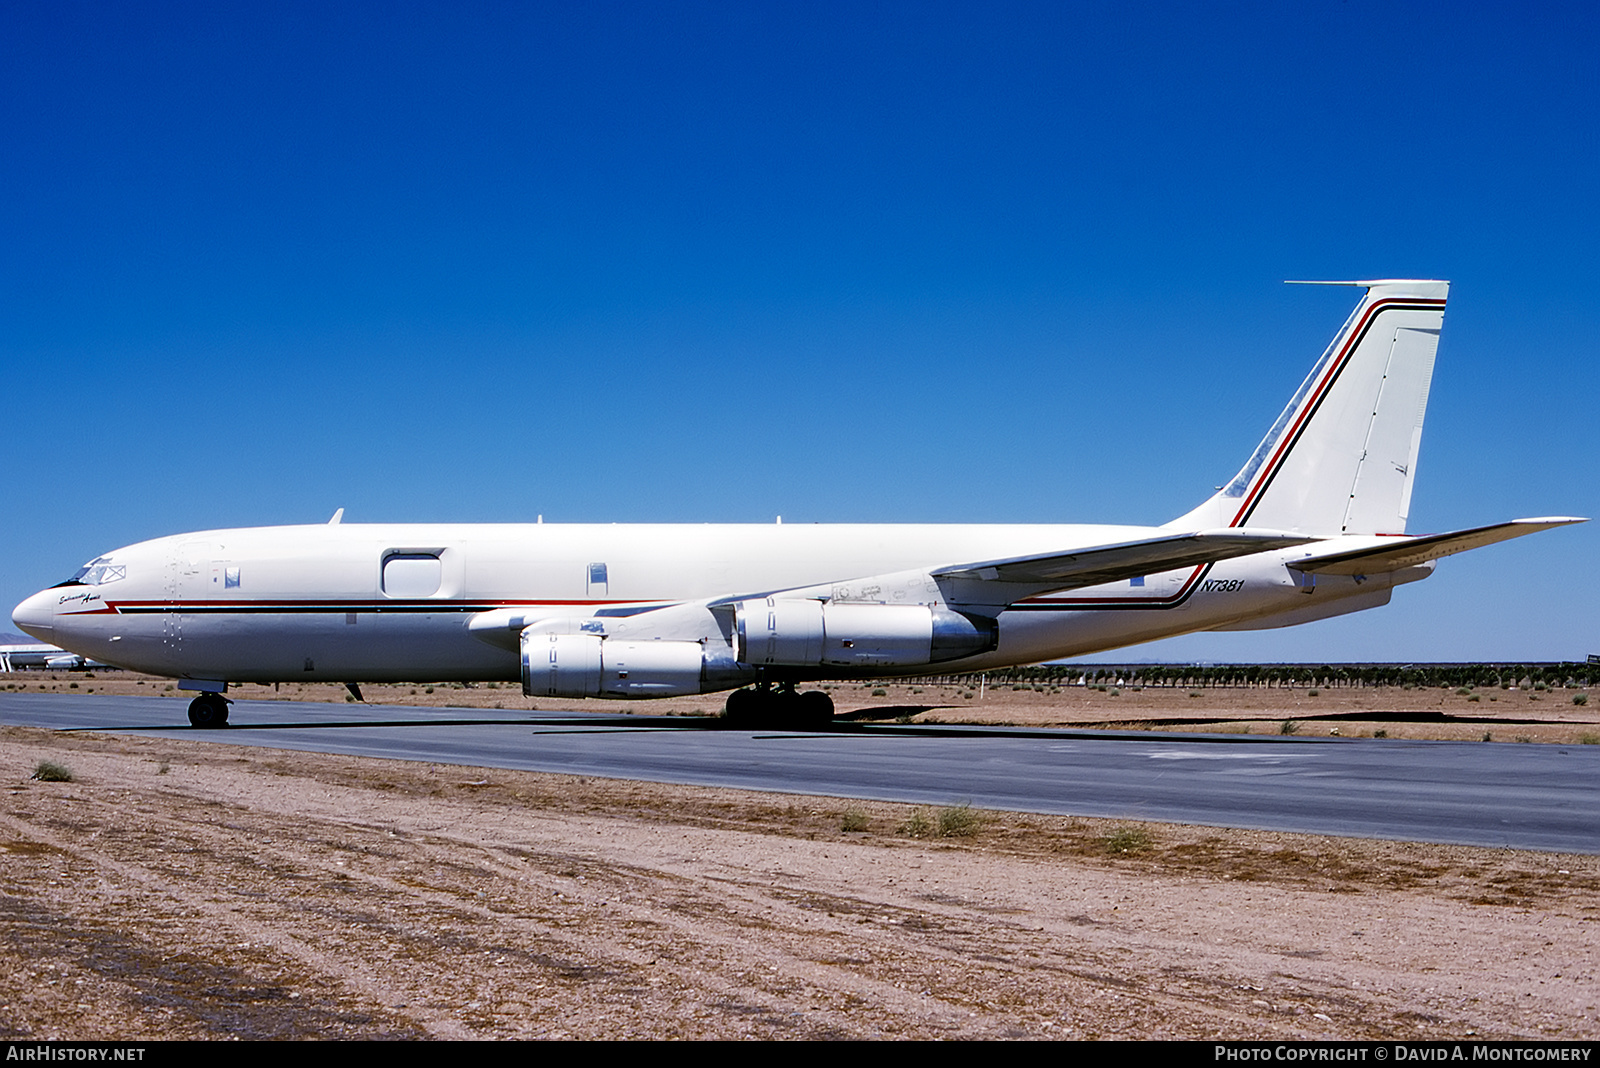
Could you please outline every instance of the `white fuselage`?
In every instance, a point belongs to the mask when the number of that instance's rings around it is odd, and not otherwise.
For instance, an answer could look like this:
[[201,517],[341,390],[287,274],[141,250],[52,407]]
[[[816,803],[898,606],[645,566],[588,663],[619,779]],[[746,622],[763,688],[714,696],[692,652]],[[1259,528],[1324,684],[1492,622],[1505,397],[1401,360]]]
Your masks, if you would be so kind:
[[[345,524],[223,530],[160,538],[101,556],[89,582],[44,590],[19,606],[13,619],[29,633],[98,660],[156,674],[227,682],[308,680],[363,681],[515,680],[521,670],[515,645],[484,640],[470,625],[495,613],[514,613],[519,627],[544,621],[601,619],[651,639],[649,621],[670,616],[638,610],[807,590],[844,603],[939,604],[928,570],[957,561],[1009,558],[1140,539],[1164,533],[1160,528],[1107,526],[765,525],[372,525]],[[1313,584],[1284,564],[1306,554],[1296,547],[996,606],[998,646],[956,661],[892,669],[811,671],[810,678],[962,671],[1072,657],[1202,629],[1268,627],[1335,615],[1387,602],[1389,587],[1427,575],[1428,566],[1363,577],[1325,576]],[[1371,544],[1372,538],[1343,538],[1352,546]]]

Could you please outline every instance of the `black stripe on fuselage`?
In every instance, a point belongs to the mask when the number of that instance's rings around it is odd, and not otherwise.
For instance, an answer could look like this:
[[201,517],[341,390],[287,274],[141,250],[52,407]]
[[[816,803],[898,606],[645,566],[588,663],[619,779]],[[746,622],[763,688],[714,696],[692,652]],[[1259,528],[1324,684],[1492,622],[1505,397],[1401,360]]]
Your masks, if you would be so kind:
[[1069,603],[1061,602],[1050,602],[1020,601],[1009,606],[1003,611],[1025,611],[1032,612],[1055,611],[1099,611],[1103,610],[1122,611],[1134,610],[1157,611],[1171,610],[1183,606],[1198,590],[1201,583],[1215,565],[1210,563],[1202,566],[1175,598],[1167,599],[1149,599],[1138,601],[1131,599],[1086,599]]
[[[581,602],[502,602],[482,603],[431,601],[427,602],[389,602],[374,604],[370,602],[323,604],[257,604],[246,602],[222,604],[148,603],[133,605],[118,605],[114,607],[118,615],[136,615],[177,613],[199,615],[308,615],[469,613],[474,614],[490,611],[523,609],[529,611],[592,607]],[[666,604],[612,609],[613,602],[601,602],[595,615],[615,616],[636,614],[670,606]]]

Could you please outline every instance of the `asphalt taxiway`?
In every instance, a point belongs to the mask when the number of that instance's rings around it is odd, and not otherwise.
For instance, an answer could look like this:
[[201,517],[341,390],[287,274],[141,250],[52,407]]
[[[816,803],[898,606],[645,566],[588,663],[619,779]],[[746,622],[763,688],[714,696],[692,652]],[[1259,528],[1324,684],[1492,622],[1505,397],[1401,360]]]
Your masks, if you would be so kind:
[[1600,853],[1600,746],[892,725],[848,725],[823,733],[718,729],[713,721],[681,717],[237,701],[226,729],[201,731],[182,725],[185,703],[163,698],[0,693],[0,723],[64,730],[101,730],[237,744],[439,763],[941,805],[963,802],[985,808],[1568,852]]

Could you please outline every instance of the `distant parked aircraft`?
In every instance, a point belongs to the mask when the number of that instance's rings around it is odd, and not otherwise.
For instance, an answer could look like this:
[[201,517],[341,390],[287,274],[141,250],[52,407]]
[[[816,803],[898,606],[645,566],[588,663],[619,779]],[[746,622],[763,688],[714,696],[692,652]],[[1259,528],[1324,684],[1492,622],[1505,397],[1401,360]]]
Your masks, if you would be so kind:
[[0,674],[26,669],[73,670],[106,666],[54,645],[29,643],[0,645]]

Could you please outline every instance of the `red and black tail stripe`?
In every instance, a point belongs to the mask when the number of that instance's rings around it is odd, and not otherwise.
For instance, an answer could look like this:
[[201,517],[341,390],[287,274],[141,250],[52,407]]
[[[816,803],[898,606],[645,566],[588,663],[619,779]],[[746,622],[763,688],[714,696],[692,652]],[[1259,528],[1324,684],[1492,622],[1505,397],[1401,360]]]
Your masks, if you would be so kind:
[[1345,338],[1341,347],[1324,372],[1323,376],[1294,418],[1294,422],[1277,443],[1271,459],[1257,473],[1255,482],[1246,492],[1239,508],[1228,525],[1232,527],[1245,526],[1291,453],[1362,341],[1382,314],[1391,311],[1415,311],[1442,310],[1447,302],[1443,299],[1393,298],[1374,301],[1356,325]]

